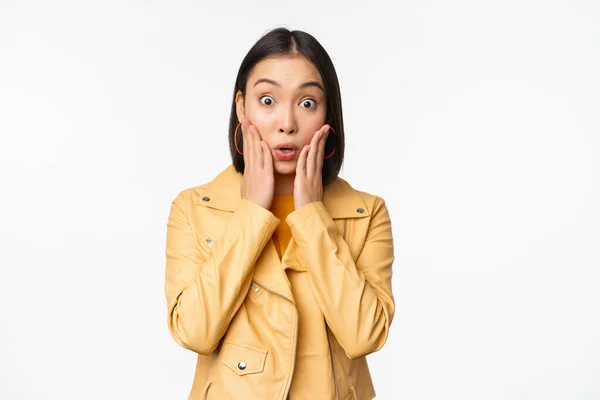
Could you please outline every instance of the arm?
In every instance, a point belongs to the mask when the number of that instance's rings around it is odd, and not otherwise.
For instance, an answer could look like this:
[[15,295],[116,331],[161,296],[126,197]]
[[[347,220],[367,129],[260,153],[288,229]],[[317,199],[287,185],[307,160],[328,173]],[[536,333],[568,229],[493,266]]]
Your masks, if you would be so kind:
[[167,224],[165,293],[168,307],[168,327],[175,341],[183,347],[201,354],[208,354],[214,351],[244,299],[251,282],[254,264],[280,221],[271,212],[248,200],[242,200],[239,207],[234,211],[222,237],[215,241],[208,255],[199,248],[186,214],[182,193],[172,202]]
[[313,294],[330,328],[349,358],[357,358],[379,350],[387,339],[395,308],[391,285],[392,271],[392,264],[394,260],[391,222],[387,208],[383,199],[379,198],[374,207],[364,247],[355,263],[348,247],[322,202],[312,202],[288,215],[286,220],[299,247],[299,258],[307,268]]

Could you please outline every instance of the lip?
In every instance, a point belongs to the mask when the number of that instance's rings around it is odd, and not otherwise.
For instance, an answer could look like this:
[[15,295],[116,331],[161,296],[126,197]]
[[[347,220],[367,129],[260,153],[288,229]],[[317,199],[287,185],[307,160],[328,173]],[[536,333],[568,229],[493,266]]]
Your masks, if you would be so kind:
[[[297,149],[292,150],[288,152],[284,152],[279,149],[275,149],[275,154],[279,160],[284,161],[289,161],[295,158],[298,153]],[[283,146],[284,148],[287,146]]]
[[281,143],[275,147],[275,150],[278,150],[282,148],[289,148],[296,151],[298,150],[298,147],[292,143]]

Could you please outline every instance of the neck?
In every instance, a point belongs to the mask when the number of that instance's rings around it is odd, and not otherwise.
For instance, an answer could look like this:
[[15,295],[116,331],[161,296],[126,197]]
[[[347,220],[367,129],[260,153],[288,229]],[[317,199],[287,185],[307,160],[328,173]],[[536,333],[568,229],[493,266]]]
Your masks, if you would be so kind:
[[284,174],[286,175],[279,174],[275,174],[275,182],[274,195],[279,196],[291,194],[294,190],[294,186],[295,174]]

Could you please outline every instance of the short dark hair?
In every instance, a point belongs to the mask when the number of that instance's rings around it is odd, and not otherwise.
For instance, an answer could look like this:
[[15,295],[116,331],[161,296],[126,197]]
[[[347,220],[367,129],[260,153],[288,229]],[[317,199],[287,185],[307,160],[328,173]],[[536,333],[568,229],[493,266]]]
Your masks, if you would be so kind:
[[[239,122],[236,111],[236,95],[239,90],[245,100],[247,80],[253,67],[264,58],[280,55],[284,56],[295,54],[302,55],[314,65],[320,74],[323,81],[327,100],[326,121],[336,133],[331,132],[328,136],[325,149],[325,155],[331,154],[335,147],[335,152],[331,157],[324,160],[322,171],[323,187],[335,180],[342,166],[344,155],[344,132],[341,97],[338,79],[334,66],[328,54],[319,42],[311,35],[305,32],[297,30],[291,31],[285,28],[281,27],[272,30],[263,35],[253,46],[244,58],[240,66],[235,83],[229,123],[229,144],[232,161],[237,172],[244,173],[244,159],[236,150],[234,142],[234,133]],[[237,138],[238,148],[243,149],[243,142],[240,125]]]

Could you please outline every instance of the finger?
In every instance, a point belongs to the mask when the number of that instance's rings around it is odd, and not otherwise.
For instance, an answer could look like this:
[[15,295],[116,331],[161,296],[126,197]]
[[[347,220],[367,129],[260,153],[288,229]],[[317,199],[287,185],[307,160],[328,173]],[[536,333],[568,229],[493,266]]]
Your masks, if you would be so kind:
[[254,132],[253,127],[249,121],[248,123],[248,129],[247,138],[248,142],[247,149],[247,159],[248,165],[252,168],[256,168],[255,143],[255,136]]
[[315,133],[315,134],[311,140],[310,145],[310,149],[307,156],[307,164],[306,166],[307,176],[310,177],[314,176],[316,168],[316,157],[318,150],[319,141],[322,135],[322,131],[320,130]]
[[244,143],[243,148],[245,165],[251,168],[252,166],[252,158],[251,151],[252,137],[250,129],[250,124],[247,120],[243,122],[244,129]]
[[327,125],[323,130],[322,138],[319,142],[318,150],[316,160],[316,164],[315,175],[319,175],[321,173],[324,160],[325,144],[326,144],[329,132],[329,126]]
[[252,127],[256,136],[259,140],[259,142],[262,141],[262,136],[259,131],[257,126],[253,125],[252,126]]
[[262,169],[264,166],[264,159],[263,150],[261,146],[261,138],[257,128],[253,125],[251,128],[253,139],[253,154],[255,158],[256,165]]
[[273,169],[273,158],[269,147],[264,141],[260,141],[261,145],[263,149],[264,165],[265,169],[268,171],[272,171]]
[[310,145],[305,145],[302,149],[298,159],[297,167],[296,172],[298,174],[306,174],[306,160],[308,152]]
[[[242,133],[242,148],[244,163],[247,164],[248,162],[248,140],[249,142],[248,135],[248,121],[244,120],[241,127]],[[239,147],[239,142],[238,144],[238,149]]]

